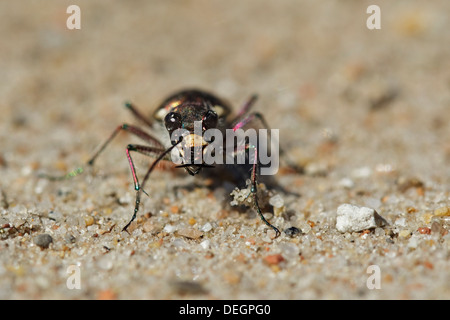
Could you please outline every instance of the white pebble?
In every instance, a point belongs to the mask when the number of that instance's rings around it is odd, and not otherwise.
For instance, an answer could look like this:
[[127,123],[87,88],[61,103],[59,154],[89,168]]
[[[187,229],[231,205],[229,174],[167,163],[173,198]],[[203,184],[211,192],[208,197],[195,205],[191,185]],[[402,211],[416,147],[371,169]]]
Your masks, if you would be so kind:
[[343,233],[348,232],[356,232],[364,230],[384,226],[386,222],[374,209],[366,207],[360,207],[349,204],[343,204],[338,207],[337,211],[337,215],[336,226],[337,230]]
[[414,235],[409,239],[408,246],[408,247],[414,249],[418,247],[418,240],[417,236],[414,236]]
[[168,224],[164,227],[163,231],[167,233],[174,233],[172,232],[176,231],[176,227],[172,225]]
[[210,240],[205,240],[201,242],[200,245],[204,250],[205,250],[209,249],[210,245]]
[[212,230],[212,225],[208,222],[206,223],[201,227],[201,231],[206,232],[208,232]]
[[311,231],[312,227],[311,229],[310,223],[309,225],[306,221],[301,221],[298,226],[302,233],[307,234]]
[[399,218],[395,220],[394,225],[397,226],[402,227],[406,227],[406,220],[403,216],[402,218]]
[[97,266],[102,269],[105,270],[111,270],[113,267],[113,260],[111,256],[107,255],[102,255],[97,261]]
[[284,202],[283,198],[279,195],[275,195],[269,199],[269,204],[276,208],[280,208],[283,207],[284,203]]
[[361,167],[353,170],[352,173],[351,173],[354,178],[365,178],[369,177],[372,173],[372,172],[371,168],[367,167]]
[[339,181],[338,185],[344,188],[349,189],[350,189],[354,187],[354,183],[352,179],[348,178],[343,178]]

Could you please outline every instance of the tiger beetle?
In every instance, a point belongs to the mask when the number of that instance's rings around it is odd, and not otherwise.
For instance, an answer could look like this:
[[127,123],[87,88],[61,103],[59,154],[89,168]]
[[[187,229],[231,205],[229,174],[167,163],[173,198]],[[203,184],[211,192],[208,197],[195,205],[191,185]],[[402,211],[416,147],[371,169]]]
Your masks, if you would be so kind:
[[[152,119],[147,119],[132,103],[125,103],[126,108],[141,122],[154,131],[167,131],[171,139],[164,143],[135,125],[125,124],[119,125],[87,163],[92,166],[98,157],[119,132],[125,131],[134,135],[145,141],[147,145],[135,144],[129,144],[126,148],[126,154],[133,178],[136,195],[134,212],[130,221],[123,227],[124,232],[136,218],[141,202],[141,192],[147,193],[143,190],[151,173],[159,162],[163,160],[171,160],[172,151],[181,153],[185,150],[192,155],[191,162],[184,162],[176,167],[183,168],[191,175],[197,175],[203,168],[213,168],[215,167],[204,162],[193,161],[198,157],[194,149],[200,147],[200,152],[204,152],[211,141],[199,136],[194,127],[194,123],[201,123],[201,133],[209,129],[217,129],[223,131],[228,128],[234,130],[244,127],[254,120],[259,120],[264,127],[268,128],[267,123],[262,115],[257,112],[250,112],[257,98],[256,94],[251,96],[235,116],[231,116],[231,109],[227,103],[210,93],[204,91],[191,89],[177,92],[163,101],[153,114]],[[267,221],[263,215],[258,201],[257,190],[257,183],[260,164],[257,147],[248,143],[240,150],[235,149],[227,153],[236,156],[241,152],[245,152],[252,148],[254,157],[251,167],[250,182],[250,194],[252,198],[254,207],[262,221],[275,231],[277,238],[280,234],[279,229]],[[130,152],[136,152],[151,157],[155,159],[148,169],[142,181],[138,179],[132,157]],[[81,167],[61,177],[52,179],[61,179],[73,177],[84,171]],[[174,135],[175,130],[183,129],[186,133],[182,135]],[[183,148],[179,147],[184,144]]]

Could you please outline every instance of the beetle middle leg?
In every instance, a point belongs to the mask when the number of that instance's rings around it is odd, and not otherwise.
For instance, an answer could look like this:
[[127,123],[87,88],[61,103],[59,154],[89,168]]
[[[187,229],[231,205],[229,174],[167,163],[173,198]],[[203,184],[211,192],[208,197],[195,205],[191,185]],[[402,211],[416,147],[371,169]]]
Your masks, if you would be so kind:
[[93,165],[98,156],[101,154],[108,145],[116,136],[119,132],[123,130],[135,135],[143,140],[152,146],[159,149],[164,150],[163,144],[159,142],[159,140],[150,135],[141,129],[133,125],[126,124],[122,124],[116,128],[110,136],[105,142],[91,158],[87,163],[89,165]]

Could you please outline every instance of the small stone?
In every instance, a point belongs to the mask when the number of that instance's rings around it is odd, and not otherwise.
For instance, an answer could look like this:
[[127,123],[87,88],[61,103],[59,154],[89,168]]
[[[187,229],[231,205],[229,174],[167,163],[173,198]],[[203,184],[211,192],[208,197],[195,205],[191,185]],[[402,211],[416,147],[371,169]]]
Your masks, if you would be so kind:
[[150,221],[147,221],[143,224],[143,228],[144,232],[148,233],[152,231],[153,229],[153,225]]
[[312,229],[310,224],[305,221],[301,221],[299,225],[299,229],[300,228],[302,233],[305,234],[309,233]]
[[53,238],[48,234],[42,234],[35,236],[33,240],[36,245],[44,249],[49,247],[49,245],[53,242]]
[[274,216],[278,217],[282,215],[285,211],[285,206],[284,206],[277,208],[278,207],[274,207],[274,213],[273,211]]
[[349,189],[353,188],[355,184],[354,183],[350,178],[344,177],[346,178],[342,178],[338,183],[339,186],[344,188]]
[[113,258],[111,256],[107,255],[102,255],[104,256],[100,256],[100,257],[97,261],[97,266],[102,269],[107,271],[112,269],[114,264]]
[[450,216],[450,207],[445,206],[443,207],[438,208],[434,211],[434,215],[437,216]]
[[183,236],[189,239],[197,239],[203,236],[203,232],[197,229],[191,228],[185,228],[177,231],[177,234],[181,236]]
[[272,229],[267,231],[267,236],[272,240],[274,240],[277,236],[277,232],[274,230]]
[[417,212],[417,209],[413,207],[409,207],[406,209],[407,213],[413,213]]
[[418,227],[418,232],[421,234],[431,234],[431,229],[426,227],[420,227],[419,229]]
[[291,227],[284,230],[284,231],[287,236],[291,237],[291,238],[296,236],[302,234],[302,231],[299,229],[295,227]]
[[150,221],[146,221],[143,225],[143,231],[147,233],[155,234],[161,231],[162,230],[162,226],[161,225],[156,223],[156,224]]
[[93,225],[95,220],[94,219],[92,216],[86,216],[84,219],[86,227]]
[[204,232],[208,232],[212,230],[212,225],[208,222],[204,224],[201,229]]
[[76,238],[71,234],[66,234],[64,237],[65,242],[69,244],[70,243],[74,243],[76,242]]
[[200,245],[204,250],[206,250],[210,248],[210,240],[205,240],[201,242]]
[[403,217],[396,219],[394,223],[395,226],[402,227],[406,227],[406,219]]
[[[250,196],[251,190],[247,187],[242,189],[236,188],[230,193],[231,198],[233,199],[230,203],[231,206],[246,205],[250,204],[252,200]],[[249,185],[249,181],[247,181],[247,185]]]
[[431,225],[431,232],[432,234],[443,235],[443,234],[445,231],[445,230],[438,221],[433,221]]
[[264,260],[267,264],[272,265],[277,265],[283,261],[285,260],[281,254],[272,254],[274,255],[269,255],[264,258]]
[[433,217],[433,216],[434,215],[429,212],[426,213],[421,216],[422,221],[426,224],[430,224]]
[[338,207],[337,211],[337,215],[336,226],[337,230],[343,233],[348,232],[356,232],[361,231],[366,229],[370,229],[383,226],[387,224],[386,220],[379,215],[375,210],[367,207],[360,207],[349,204],[343,204]]
[[418,238],[415,236],[414,236],[409,239],[408,246],[409,248],[413,248],[414,249],[418,247]]
[[366,166],[367,167],[363,167],[359,168],[353,170],[351,174],[354,178],[358,178],[362,179],[367,178],[372,174],[372,169]]
[[269,199],[269,204],[276,208],[280,208],[284,206],[284,202],[283,198],[279,195],[275,195]]
[[176,229],[176,227],[172,225],[168,224],[164,227],[163,231],[167,233],[173,233]]
[[399,237],[406,238],[410,237],[411,233],[410,230],[404,229],[405,230],[401,230],[398,235]]

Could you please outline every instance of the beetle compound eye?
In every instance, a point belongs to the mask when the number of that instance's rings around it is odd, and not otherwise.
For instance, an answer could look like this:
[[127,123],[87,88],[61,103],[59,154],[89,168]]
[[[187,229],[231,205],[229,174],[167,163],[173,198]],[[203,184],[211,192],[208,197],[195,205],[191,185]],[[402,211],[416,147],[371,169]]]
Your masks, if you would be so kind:
[[214,111],[210,110],[208,110],[204,116],[202,120],[203,127],[205,130],[208,129],[215,128],[217,124],[218,120],[218,116],[217,115]]
[[172,112],[171,112],[167,114],[164,121],[165,123],[166,129],[171,132],[177,129],[181,128],[182,124],[181,121],[181,117],[178,113]]

